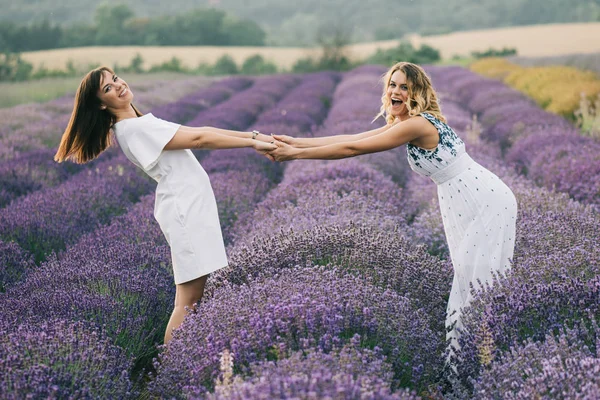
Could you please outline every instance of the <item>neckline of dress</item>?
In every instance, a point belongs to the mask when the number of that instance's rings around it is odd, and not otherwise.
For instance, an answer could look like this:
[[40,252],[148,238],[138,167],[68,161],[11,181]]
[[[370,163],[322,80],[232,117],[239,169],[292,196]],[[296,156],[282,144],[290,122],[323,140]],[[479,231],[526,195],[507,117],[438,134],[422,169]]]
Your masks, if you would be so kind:
[[113,125],[113,127],[125,121],[132,120],[133,120],[147,116],[152,115],[152,113],[148,113],[143,115],[129,118],[126,118],[116,122]]

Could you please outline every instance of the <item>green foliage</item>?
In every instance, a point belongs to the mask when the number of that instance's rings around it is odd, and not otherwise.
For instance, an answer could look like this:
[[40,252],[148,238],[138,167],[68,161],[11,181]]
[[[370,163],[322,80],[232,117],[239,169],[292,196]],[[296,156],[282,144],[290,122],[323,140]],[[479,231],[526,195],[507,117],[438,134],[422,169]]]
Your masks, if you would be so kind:
[[419,49],[415,49],[409,42],[400,42],[398,46],[389,50],[378,49],[376,53],[367,59],[367,63],[376,64],[380,64],[390,66],[400,61],[404,61],[419,64],[428,64],[436,62],[440,60],[440,56],[439,51],[428,45],[422,45]]
[[374,34],[376,40],[391,40],[395,39],[397,40],[401,38],[404,34],[408,33],[405,27],[399,24],[394,25],[383,25],[375,29]]
[[[144,61],[142,56],[138,53],[136,53],[135,57],[131,60],[129,66],[121,67],[115,66],[114,71],[121,73],[144,73],[143,65]],[[172,59],[170,63],[165,63],[167,66],[167,68],[172,68],[176,64],[180,66],[179,60],[175,61]],[[171,69],[167,69],[167,71],[172,71]],[[179,72],[178,70],[174,72]]]
[[29,25],[17,25],[13,23],[0,24],[0,50],[15,52],[66,47],[106,45],[205,45],[226,46],[230,45],[251,46],[264,46],[266,34],[257,23],[246,19],[233,18],[224,11],[215,9],[198,9],[176,16],[169,15],[152,18],[136,18],[133,11],[125,4],[112,5],[104,2],[96,9],[93,25],[79,23],[67,27],[53,26],[47,20]]
[[0,81],[23,81],[30,78],[33,66],[22,59],[19,54],[6,52],[7,53],[0,54]]
[[[313,46],[317,44],[317,38],[313,36],[320,24],[333,24],[339,21],[354,27],[352,41],[368,42],[377,39],[400,39],[407,33],[429,34],[463,30],[486,29],[521,25],[599,21],[600,5],[597,0],[578,0],[574,1],[556,0],[434,0],[427,1],[391,0],[370,1],[346,0],[304,0],[300,2],[276,0],[258,0],[250,3],[246,0],[237,0],[193,2],[188,0],[171,0],[162,2],[154,0],[127,0],[126,4],[133,10],[144,10],[144,15],[153,20],[178,12],[187,14],[200,4],[215,4],[221,11],[238,16],[240,20],[249,19],[268,29],[269,33],[266,42],[278,45]],[[99,4],[98,0],[70,0],[63,2],[52,0],[21,1],[0,0],[0,20],[23,25],[46,18],[54,18],[49,22],[66,26],[75,23],[91,23],[90,16]],[[150,45],[157,37],[155,33],[144,37]]]
[[241,73],[250,75],[269,74],[273,74],[277,72],[277,68],[275,64],[266,61],[262,56],[257,54],[258,55],[251,56],[246,59],[242,65],[241,69]]
[[348,58],[343,55],[335,53],[325,53],[317,60],[308,57],[300,59],[292,66],[292,72],[297,73],[307,73],[325,70],[344,71],[352,69],[355,65],[348,60]]
[[176,57],[172,57],[169,61],[164,62],[161,64],[150,67],[149,72],[189,72],[189,70],[182,65],[180,59]]
[[232,45],[241,46],[262,46],[265,44],[266,34],[264,30],[255,22],[247,19],[243,20],[234,20],[230,18],[226,18],[223,24],[222,30],[227,33],[227,43]]
[[63,28],[63,34],[60,42],[53,47],[81,47],[94,45],[97,35],[97,29],[95,26],[78,23],[71,26]]
[[218,59],[214,66],[212,70],[212,75],[230,75],[239,73],[237,65],[231,56],[225,54]]
[[346,71],[354,67],[345,54],[345,46],[348,44],[351,33],[348,28],[342,25],[337,26],[321,27],[317,33],[318,41],[322,50],[322,54],[319,59],[315,60],[311,58],[306,58],[298,60],[292,68],[292,72],[303,73],[326,70]]
[[503,49],[499,50],[490,48],[486,51],[480,52],[475,51],[470,54],[476,59],[490,57],[503,57],[515,55],[517,54],[517,50],[514,48],[508,48],[504,47]]
[[133,16],[133,11],[125,5],[121,5],[111,6],[107,4],[103,4],[97,8],[95,16],[96,29],[95,44],[100,45],[112,45],[127,44],[127,33],[125,29],[125,22]]
[[18,52],[41,49],[48,49],[56,47],[60,41],[63,33],[60,27],[51,25],[48,20],[42,20],[41,22],[33,23],[27,26],[19,26],[11,22],[5,23],[0,23],[0,51],[11,52]]

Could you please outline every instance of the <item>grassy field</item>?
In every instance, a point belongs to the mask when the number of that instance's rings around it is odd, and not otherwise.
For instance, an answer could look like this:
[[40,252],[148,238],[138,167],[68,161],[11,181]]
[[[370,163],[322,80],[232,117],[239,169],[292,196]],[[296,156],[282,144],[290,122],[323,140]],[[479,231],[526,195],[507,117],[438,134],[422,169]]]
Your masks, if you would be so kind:
[[[81,77],[71,77],[69,78],[48,78],[39,80],[23,82],[0,82],[0,92],[3,94],[0,97],[0,108],[10,107],[18,104],[34,102],[45,102],[65,95],[74,93],[81,81]],[[127,74],[127,79],[128,83],[135,85],[136,83],[148,81],[182,79],[189,78],[189,75],[174,73],[164,73],[132,74]]]
[[[515,48],[520,56],[551,56],[575,53],[594,53],[600,51],[600,41],[591,39],[600,37],[600,23],[580,23],[576,24],[552,24],[459,32],[425,37],[414,35],[407,38],[414,45],[428,44],[440,50],[442,58],[449,59],[455,56],[468,56],[473,51],[484,51],[490,48],[499,49],[506,47]],[[212,64],[224,54],[229,54],[239,65],[250,55],[260,54],[283,69],[290,69],[298,59],[306,57],[318,57],[321,49],[315,48],[250,47],[222,47],[206,46],[184,47],[118,46],[120,47],[94,47],[61,49],[23,53],[22,57],[36,67],[43,66],[52,69],[64,69],[66,64],[70,60],[79,68],[99,63],[111,66],[117,65],[126,66],[138,52],[143,58],[146,68],[169,60],[173,57],[179,58],[184,66],[195,68],[202,62]],[[397,40],[354,44],[347,47],[348,57],[352,60],[363,60],[375,52],[378,48],[387,49],[397,46]]]

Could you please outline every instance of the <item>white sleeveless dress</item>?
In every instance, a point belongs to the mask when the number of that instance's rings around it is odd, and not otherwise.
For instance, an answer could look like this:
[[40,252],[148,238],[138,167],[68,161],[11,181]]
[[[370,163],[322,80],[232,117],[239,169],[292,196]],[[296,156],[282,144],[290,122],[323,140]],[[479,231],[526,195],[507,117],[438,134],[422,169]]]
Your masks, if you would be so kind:
[[227,260],[218,214],[217,205],[208,175],[190,150],[175,150],[163,151],[164,147],[174,136],[181,125],[160,119],[149,113],[140,117],[122,120],[113,125],[113,130],[120,147],[128,159],[158,182],[155,200],[154,215],[170,246],[175,284],[180,284],[208,274],[226,266]]
[[[460,309],[471,302],[470,283],[478,287],[477,281],[492,283],[492,272],[505,273],[510,267],[510,260],[513,256],[516,229],[517,203],[514,194],[497,176],[474,161],[465,151],[465,144],[447,124],[427,113],[421,115],[437,128],[439,135],[439,145],[431,151],[407,143],[408,160],[412,170],[424,176],[430,177],[437,185],[438,196],[445,233],[454,270],[453,282],[447,308],[446,327],[450,328],[456,321],[455,327],[462,328],[460,317]],[[447,334],[452,346],[459,348],[457,341],[458,332],[454,329]]]

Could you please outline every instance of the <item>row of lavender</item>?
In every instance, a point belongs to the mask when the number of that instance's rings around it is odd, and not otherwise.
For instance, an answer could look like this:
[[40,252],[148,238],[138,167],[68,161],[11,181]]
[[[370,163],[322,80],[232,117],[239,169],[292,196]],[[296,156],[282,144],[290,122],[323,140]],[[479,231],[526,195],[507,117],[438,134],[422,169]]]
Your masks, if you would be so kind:
[[[17,356],[9,365],[15,372],[4,384],[4,391],[9,389],[17,396],[45,380],[67,379],[72,362],[82,364],[81,373],[69,384],[56,384],[59,395],[87,393],[77,390],[88,390],[101,396],[132,397],[136,391],[128,374],[146,364],[163,334],[156,327],[164,326],[171,307],[173,292],[168,250],[156,225],[151,219],[153,198],[149,194],[126,214],[113,220],[111,224],[92,232],[57,257],[53,257],[29,275],[25,281],[11,288],[5,296],[5,305],[10,311],[5,321],[4,333],[8,332],[15,345],[4,344],[7,354],[16,350]],[[211,109],[212,124],[223,127],[235,120],[240,128],[260,115],[253,128],[268,129],[285,126],[300,130],[304,127],[287,119],[286,114],[272,110],[301,109],[306,102],[307,115],[314,125],[319,123],[326,113],[324,100],[330,95],[337,79],[335,74],[320,74],[301,78],[289,76],[258,80],[251,89],[242,90],[229,101]],[[203,164],[211,176],[220,208],[224,229],[260,199],[278,178],[280,168],[250,151],[224,152],[221,158],[212,153],[203,157]],[[43,361],[53,367],[42,376],[27,380],[34,363],[45,356],[47,349],[57,345],[54,340],[37,345],[34,359],[26,359],[24,354],[18,357],[18,350],[46,335],[45,330],[56,333],[57,325],[69,336],[65,341],[70,343],[75,335],[73,326],[64,320],[93,322],[92,327],[103,327],[99,335],[104,338],[102,354],[120,354],[120,361],[89,366],[93,359],[86,358],[93,343],[83,341],[82,346],[72,351],[76,354],[70,363],[59,354],[57,358]],[[40,393],[49,394],[53,385],[43,385]],[[98,388],[93,381],[103,374],[102,388]],[[160,109],[156,114],[167,118],[166,111]],[[128,359],[132,355],[136,356],[135,366]],[[8,328],[19,320],[18,329]],[[206,123],[199,117],[196,124]],[[285,95],[280,104],[275,101]],[[34,334],[41,326],[42,332]]]
[[565,192],[579,201],[600,206],[600,142],[589,137],[582,136],[575,127],[563,118],[545,111],[524,95],[496,80],[483,77],[463,68],[438,68],[428,69],[440,89],[448,93],[449,98],[453,99],[478,116],[483,126],[482,135],[485,139],[499,144],[506,161],[515,164],[519,171],[544,187]]

